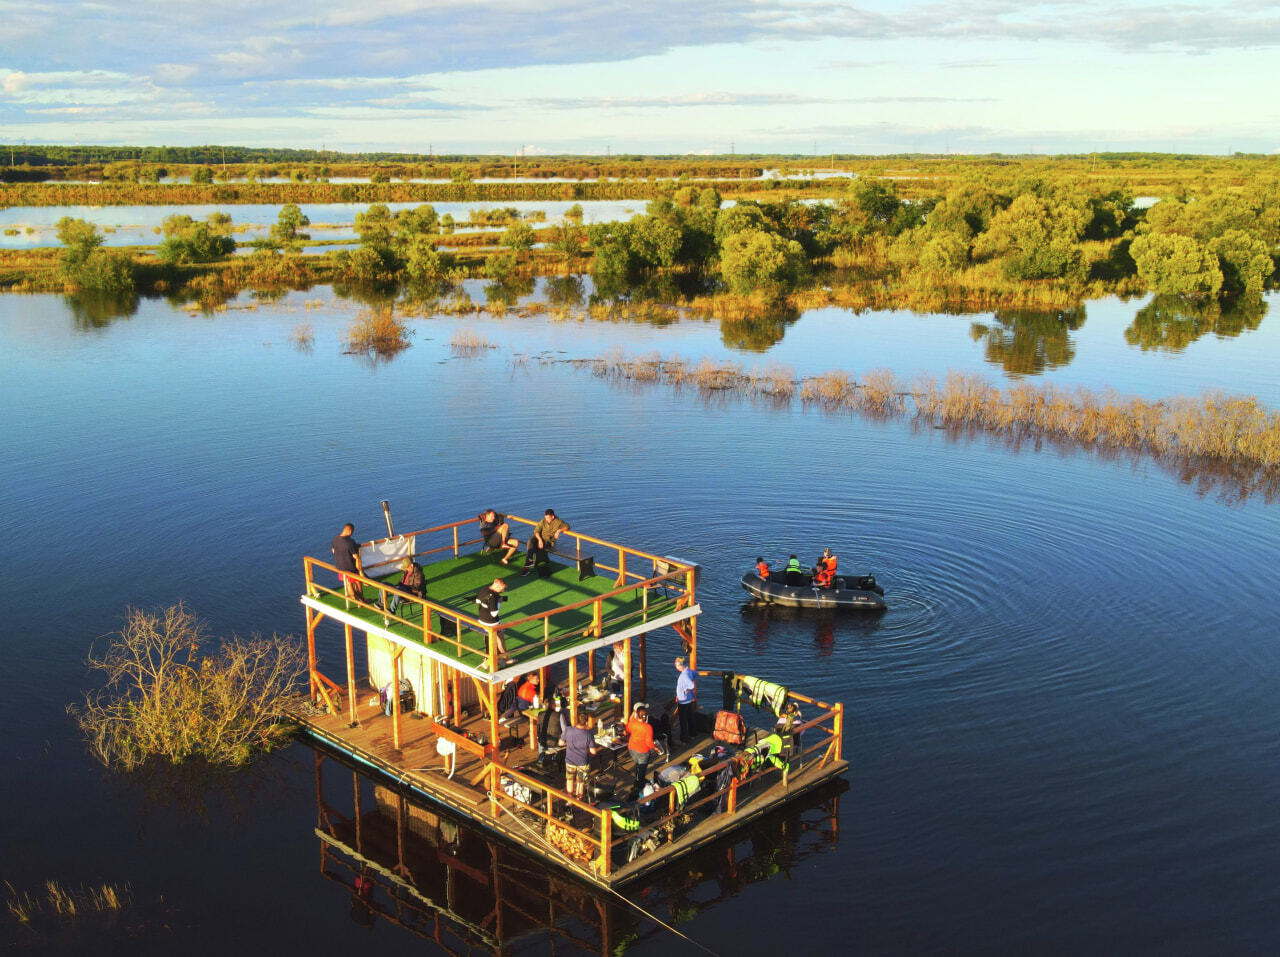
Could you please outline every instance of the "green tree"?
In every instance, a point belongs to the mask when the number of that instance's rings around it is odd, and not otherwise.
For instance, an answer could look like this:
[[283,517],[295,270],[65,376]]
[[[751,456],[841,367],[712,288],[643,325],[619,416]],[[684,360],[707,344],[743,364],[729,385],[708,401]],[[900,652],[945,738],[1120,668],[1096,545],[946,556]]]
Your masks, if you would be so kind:
[[60,270],[63,280],[80,289],[114,294],[133,291],[136,279],[136,267],[132,258],[125,251],[102,249],[103,237],[97,233],[97,226],[82,219],[63,217],[57,222],[57,237],[65,247]]
[[1081,278],[1082,254],[1078,244],[1087,221],[1085,212],[1080,208],[1063,204],[1055,205],[1033,194],[1024,194],[1017,197],[1010,206],[993,216],[989,229],[975,237],[973,252],[976,258],[1000,257],[1003,274],[1014,280],[1031,280],[1051,278]]
[[297,204],[290,203],[283,206],[278,215],[277,222],[271,226],[270,233],[271,239],[280,243],[289,244],[299,240],[308,240],[310,236],[299,231],[303,227],[310,226],[310,221]]
[[210,213],[205,222],[199,222],[184,214],[175,214],[165,218],[163,222],[164,240],[157,251],[158,258],[163,262],[172,264],[210,262],[234,253],[236,243],[229,235],[231,220],[230,215],[220,212]]
[[63,259],[67,263],[80,263],[103,244],[104,238],[98,233],[96,225],[85,220],[64,216],[56,224],[56,234],[59,241],[65,248]]
[[1208,251],[1217,256],[1223,277],[1221,294],[1255,300],[1261,298],[1265,281],[1275,268],[1267,243],[1239,229],[1232,229],[1209,241]]
[[758,204],[746,201],[727,207],[720,208],[717,213],[714,229],[715,246],[723,248],[729,236],[745,230],[762,230],[767,228],[766,219]]
[[369,206],[365,212],[357,213],[354,223],[354,228],[363,245],[389,248],[394,229],[393,218],[386,204],[376,203]]
[[1158,295],[1175,295],[1193,299],[1202,299],[1216,296],[1223,284],[1223,275],[1218,258],[1205,244],[1196,239],[1185,235],[1164,233],[1150,233],[1136,238],[1130,246],[1130,253],[1136,265],[1139,277]]
[[191,182],[194,184],[210,184],[213,180],[212,170],[207,166],[202,165],[194,168],[191,175]]
[[500,240],[501,245],[516,252],[526,252],[534,247],[535,239],[535,230],[528,224],[520,220],[516,220],[511,222],[504,231]]
[[422,204],[413,208],[403,210],[396,214],[394,218],[397,235],[403,241],[416,237],[434,234],[439,221],[435,208],[429,204]]
[[805,262],[803,250],[799,243],[760,229],[747,229],[732,234],[721,246],[721,275],[732,292],[743,295],[759,290],[778,296],[791,288],[804,272]]

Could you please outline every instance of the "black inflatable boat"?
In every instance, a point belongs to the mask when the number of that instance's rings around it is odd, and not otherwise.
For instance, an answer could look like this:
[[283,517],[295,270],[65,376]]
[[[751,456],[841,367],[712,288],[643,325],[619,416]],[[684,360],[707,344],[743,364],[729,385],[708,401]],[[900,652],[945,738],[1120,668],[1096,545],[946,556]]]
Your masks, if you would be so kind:
[[855,609],[873,611],[886,609],[882,587],[877,584],[873,576],[836,576],[834,588],[823,588],[814,586],[809,576],[801,576],[803,584],[786,584],[782,572],[774,572],[767,581],[754,572],[749,572],[741,578],[742,587],[757,601],[791,607],[833,609]]

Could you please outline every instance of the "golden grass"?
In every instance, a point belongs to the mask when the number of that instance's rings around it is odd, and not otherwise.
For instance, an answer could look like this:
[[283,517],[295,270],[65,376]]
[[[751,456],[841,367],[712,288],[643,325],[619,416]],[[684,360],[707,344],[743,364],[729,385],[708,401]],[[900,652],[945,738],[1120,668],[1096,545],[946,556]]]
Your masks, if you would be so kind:
[[314,328],[310,322],[304,321],[296,324],[290,333],[290,340],[297,349],[305,352],[313,349],[315,338]]
[[20,923],[26,925],[43,916],[71,919],[90,913],[108,913],[122,910],[131,902],[132,894],[129,884],[105,884],[68,888],[55,880],[47,880],[40,891],[33,893],[17,890],[9,881],[5,882],[8,891],[7,910]]
[[393,357],[409,347],[411,332],[403,320],[396,315],[393,304],[382,304],[362,311],[348,329],[346,335],[347,352],[381,358]]
[[481,334],[469,329],[459,329],[454,332],[450,339],[450,347],[453,354],[459,357],[476,357],[488,350],[497,348],[497,346]]
[[731,360],[667,358],[654,354],[635,358],[618,350],[586,362],[595,375],[619,382],[659,384],[751,398],[789,401],[798,393],[801,403],[832,411],[849,410],[877,416],[906,415],[921,423],[951,429],[981,430],[1017,439],[1042,439],[1100,450],[1122,450],[1183,461],[1208,462],[1271,471],[1280,469],[1280,414],[1261,405],[1255,397],[1211,393],[1160,400],[1121,396],[1114,391],[1017,382],[1003,388],[980,376],[968,372],[949,371],[941,383],[934,376],[922,375],[906,381],[888,369],[873,369],[857,377],[845,371],[831,371],[805,378],[797,384],[792,369],[775,365],[747,370]]

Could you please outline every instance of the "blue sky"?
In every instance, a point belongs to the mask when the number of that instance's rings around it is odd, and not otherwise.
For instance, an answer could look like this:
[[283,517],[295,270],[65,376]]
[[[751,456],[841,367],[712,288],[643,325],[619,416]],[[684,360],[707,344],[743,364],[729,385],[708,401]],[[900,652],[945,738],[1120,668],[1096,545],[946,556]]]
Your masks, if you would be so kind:
[[651,0],[645,3],[575,0],[145,0],[91,2],[0,0],[0,142],[185,144],[228,143],[356,150],[382,149],[479,153],[730,152],[1053,152],[1134,149],[1208,152],[1280,150],[1280,2],[1162,3],[1084,0],[1044,3],[1003,0],[845,3],[832,0]]

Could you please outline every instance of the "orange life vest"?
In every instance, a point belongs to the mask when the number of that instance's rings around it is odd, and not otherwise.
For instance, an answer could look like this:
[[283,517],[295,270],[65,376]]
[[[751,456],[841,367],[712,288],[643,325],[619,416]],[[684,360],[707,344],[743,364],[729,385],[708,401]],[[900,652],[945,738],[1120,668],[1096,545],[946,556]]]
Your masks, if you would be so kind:
[[758,575],[762,579],[768,579],[770,573],[768,563],[761,561],[756,567]]

